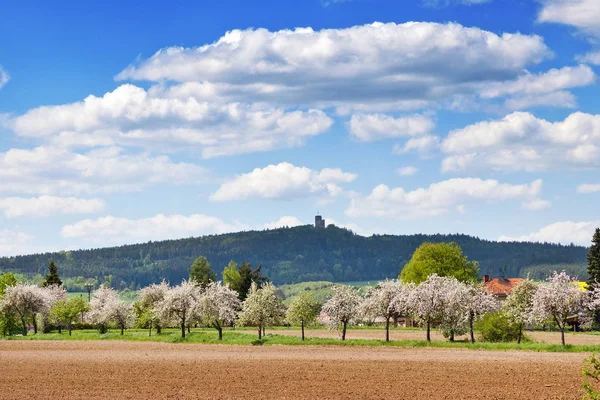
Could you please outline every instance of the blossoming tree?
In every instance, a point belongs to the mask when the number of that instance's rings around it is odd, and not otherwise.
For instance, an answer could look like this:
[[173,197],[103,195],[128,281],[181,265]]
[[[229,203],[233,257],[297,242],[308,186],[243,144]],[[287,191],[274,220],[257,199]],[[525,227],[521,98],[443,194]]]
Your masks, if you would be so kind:
[[197,303],[195,312],[199,319],[206,325],[214,327],[218,332],[219,340],[222,340],[223,334],[222,328],[224,324],[233,323],[240,307],[240,301],[237,292],[224,285],[220,282],[210,282],[201,294]]
[[265,327],[273,324],[279,320],[283,313],[283,306],[281,300],[277,295],[275,286],[271,283],[267,283],[260,288],[253,282],[248,293],[247,297],[242,306],[242,310],[239,314],[238,318],[240,325],[249,325],[256,326],[258,330],[258,339],[262,339],[262,333]]
[[588,298],[586,293],[582,292],[578,286],[572,283],[574,279],[569,276],[565,271],[559,273],[555,271],[548,279],[548,284],[539,286],[533,298],[532,305],[532,319],[537,322],[554,321],[561,332],[561,343],[565,345],[564,331],[569,317],[573,316],[584,317],[584,312]]
[[398,299],[403,298],[403,287],[401,282],[397,280],[386,280],[373,287],[369,287],[360,308],[360,314],[367,318],[373,318],[381,317],[385,319],[386,341],[389,341],[389,327],[390,321],[401,315],[405,308]]
[[4,310],[11,312],[18,316],[22,324],[23,330],[23,336],[27,335],[27,322],[28,318],[33,323],[34,329],[34,333],[37,333],[37,328],[36,315],[49,309],[51,305],[50,299],[46,292],[41,288],[35,285],[29,284],[18,284],[14,286],[7,287],[0,307]]
[[195,311],[196,306],[201,294],[201,289],[194,284],[188,281],[183,281],[180,285],[170,288],[165,294],[163,300],[158,303],[155,310],[156,314],[163,320],[177,322],[181,329],[181,337],[185,338],[185,332],[186,324],[196,318]]
[[164,281],[159,284],[153,284],[143,288],[139,291],[136,309],[140,314],[144,314],[149,324],[149,335],[151,335],[153,326],[156,328],[157,335],[161,333],[162,325],[159,316],[156,312],[156,308],[161,301],[164,300],[166,294],[171,287]]
[[362,299],[356,289],[350,286],[342,285],[333,288],[333,295],[324,305],[322,311],[329,317],[328,322],[331,329],[341,329],[342,340],[345,340],[347,327],[351,320],[355,318],[359,315],[359,309]]

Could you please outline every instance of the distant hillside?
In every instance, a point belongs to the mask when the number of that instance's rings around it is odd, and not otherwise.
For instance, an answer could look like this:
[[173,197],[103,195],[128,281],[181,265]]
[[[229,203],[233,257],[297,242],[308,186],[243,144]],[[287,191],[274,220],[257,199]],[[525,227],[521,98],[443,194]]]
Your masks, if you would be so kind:
[[352,281],[375,280],[396,277],[417,247],[424,242],[457,242],[470,259],[479,261],[482,274],[514,276],[521,276],[527,266],[529,270],[542,264],[546,270],[556,264],[584,266],[587,249],[583,247],[530,243],[506,243],[483,240],[465,235],[376,235],[369,237],[358,236],[348,230],[330,226],[325,229],[316,229],[310,226],[271,230],[243,232],[106,248],[42,254],[5,258],[0,258],[0,271],[14,271],[29,275],[45,274],[48,260],[52,258],[58,263],[62,277],[97,277],[101,282],[105,277],[112,276],[112,285],[119,290],[128,287],[132,289],[165,279],[171,282],[178,282],[187,277],[187,269],[196,257],[203,255],[211,262],[215,271],[219,274],[230,260],[251,262],[254,267],[262,264],[264,273],[276,284],[286,284],[307,281]]

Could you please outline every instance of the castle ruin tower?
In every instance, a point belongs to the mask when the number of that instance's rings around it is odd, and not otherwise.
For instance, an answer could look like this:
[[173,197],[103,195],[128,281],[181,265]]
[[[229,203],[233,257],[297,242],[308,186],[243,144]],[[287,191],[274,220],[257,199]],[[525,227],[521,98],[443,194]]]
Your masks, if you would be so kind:
[[315,228],[325,228],[325,221],[322,217],[321,215],[316,215],[315,218]]

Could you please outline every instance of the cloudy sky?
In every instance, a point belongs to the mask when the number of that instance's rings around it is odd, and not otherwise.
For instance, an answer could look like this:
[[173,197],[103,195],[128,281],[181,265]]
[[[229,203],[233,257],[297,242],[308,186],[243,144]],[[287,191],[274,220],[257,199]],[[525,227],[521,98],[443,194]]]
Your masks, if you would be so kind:
[[259,1],[182,1],[170,6],[147,1],[134,5],[129,2],[11,2],[1,7],[0,39],[0,255],[82,248],[312,223],[315,213],[361,234],[464,233],[490,239],[588,243],[594,227],[600,224],[597,206],[600,199],[600,100],[597,82],[600,69],[600,2],[596,0],[352,0]]

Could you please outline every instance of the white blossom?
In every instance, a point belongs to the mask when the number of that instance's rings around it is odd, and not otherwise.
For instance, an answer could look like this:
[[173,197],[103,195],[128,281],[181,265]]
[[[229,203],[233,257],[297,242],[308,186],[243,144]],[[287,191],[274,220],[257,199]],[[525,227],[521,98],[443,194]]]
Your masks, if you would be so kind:
[[199,287],[188,281],[183,281],[180,285],[170,288],[165,294],[163,300],[158,303],[155,309],[155,312],[161,320],[166,321],[177,322],[181,329],[182,337],[185,337],[185,328],[188,323],[195,319],[195,308],[202,292]]
[[328,315],[330,328],[335,329],[339,329],[341,326],[342,340],[345,340],[346,330],[348,324],[359,315],[359,309],[362,299],[356,289],[350,286],[342,285],[333,288],[333,295],[324,305],[322,311]]
[[402,314],[405,310],[405,306],[400,300],[404,298],[403,293],[403,287],[401,282],[397,280],[386,280],[373,287],[368,287],[365,297],[360,307],[360,313],[363,318],[374,319],[382,316],[386,321],[386,341],[389,341],[389,325],[390,319],[394,319]]
[[102,332],[105,330],[108,324],[113,323],[120,329],[122,334],[125,329],[133,326],[133,308],[132,304],[124,302],[119,299],[116,291],[108,287],[102,286],[94,292],[94,297],[90,303],[90,311],[89,316],[92,322],[100,327]]
[[563,345],[565,344],[564,333],[567,321],[571,317],[579,317],[583,319],[586,308],[588,297],[577,285],[572,283],[574,279],[569,276],[565,271],[559,273],[555,271],[548,279],[548,284],[539,286],[533,298],[531,315],[534,322],[546,322],[551,321],[555,322],[561,332],[561,340]]
[[200,296],[196,305],[195,313],[199,318],[203,324],[214,327],[219,333],[219,339],[222,339],[222,326],[225,324],[230,324],[235,321],[240,305],[238,293],[220,282],[211,282],[206,287]]
[[36,327],[35,323],[36,314],[49,310],[51,306],[51,301],[45,290],[33,284],[19,284],[7,287],[4,295],[0,304],[0,309],[15,313],[19,318],[23,326],[23,334],[27,335],[27,319],[31,319]]
[[262,330],[267,326],[272,325],[281,320],[283,313],[283,306],[281,300],[277,295],[275,286],[271,283],[267,283],[260,288],[253,282],[249,291],[247,297],[242,306],[242,310],[239,314],[239,323],[242,325],[248,325],[257,326],[259,340],[262,336]]

